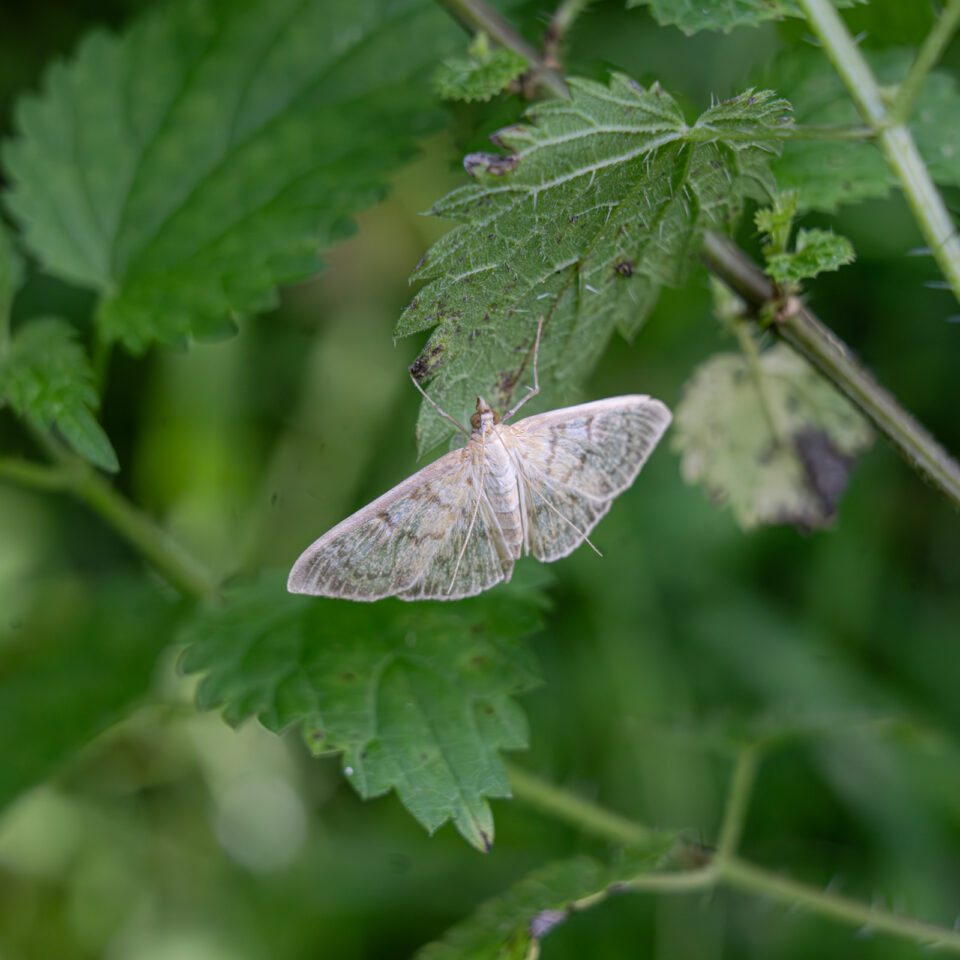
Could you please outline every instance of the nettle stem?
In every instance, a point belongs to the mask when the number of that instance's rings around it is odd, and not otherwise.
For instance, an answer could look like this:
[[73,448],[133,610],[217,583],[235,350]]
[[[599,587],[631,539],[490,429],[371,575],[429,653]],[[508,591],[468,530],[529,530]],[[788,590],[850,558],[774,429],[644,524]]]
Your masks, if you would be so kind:
[[114,488],[104,477],[78,457],[51,446],[58,463],[50,465],[12,458],[0,458],[0,479],[7,479],[40,491],[66,493],[84,502],[123,538],[169,583],[185,596],[200,600],[213,596],[217,587],[213,575],[174,538]]
[[[837,337],[807,308],[798,301],[793,301],[792,308],[784,311],[770,329],[807,359],[856,406],[891,443],[909,465],[956,507],[960,509],[960,466],[922,425],[908,413],[857,359],[849,348]],[[749,257],[732,242],[714,233],[707,233],[702,255],[709,269],[756,310],[776,301],[777,294],[772,282]]]
[[[723,888],[735,889],[844,923],[850,926],[890,934],[930,948],[960,954],[960,931],[899,915],[864,902],[786,877],[780,873],[751,863],[736,854],[762,750],[754,743],[743,748],[735,761],[717,847],[714,851],[681,839],[670,856],[674,862],[703,864],[693,869],[643,873],[615,887],[640,893],[679,894]],[[604,841],[622,844],[641,844],[657,834],[652,828],[610,811],[549,782],[511,765],[509,769],[511,785],[515,798]],[[606,899],[612,891],[603,888],[570,904],[574,910],[588,909]]]
[[809,22],[865,121],[876,133],[877,142],[898,179],[920,229],[955,296],[960,300],[960,237],[906,125],[907,114],[927,74],[946,45],[952,32],[960,22],[960,2],[953,0],[932,31],[891,108],[872,71],[836,9],[828,0],[799,0]]

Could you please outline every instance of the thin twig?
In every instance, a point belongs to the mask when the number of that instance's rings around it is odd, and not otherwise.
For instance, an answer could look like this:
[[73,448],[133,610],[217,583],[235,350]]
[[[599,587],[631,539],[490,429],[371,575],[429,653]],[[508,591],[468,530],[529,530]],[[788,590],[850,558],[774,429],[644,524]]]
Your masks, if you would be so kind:
[[735,762],[723,818],[718,836],[716,858],[731,858],[737,851],[743,832],[750,798],[753,791],[760,754],[760,748],[753,743],[742,748]]
[[106,480],[90,466],[73,455],[60,451],[57,465],[49,465],[11,458],[0,458],[0,477],[44,492],[66,492],[83,501],[131,545],[172,585],[186,596],[204,600],[216,591],[212,575],[177,541],[122,495]]
[[[832,383],[854,403],[871,422],[893,445],[910,466],[960,509],[960,466],[922,425],[915,419],[883,388],[843,342],[837,337],[806,307],[794,300],[793,309],[784,311],[778,322],[771,324],[770,329],[805,357]],[[714,233],[707,233],[702,254],[709,269],[755,309],[776,301],[777,295],[772,283],[753,261],[732,242]]]
[[565,81],[559,73],[546,65],[538,51],[530,44],[495,10],[481,0],[438,0],[461,23],[473,33],[483,31],[502,46],[515,52],[526,58],[531,68],[531,73],[535,81],[550,91],[554,96],[564,98],[569,96]]
[[638,845],[646,843],[656,836],[656,832],[640,823],[610,811],[551,782],[512,764],[507,764],[511,788],[514,796],[531,806],[557,819],[574,824],[587,832],[622,845]]
[[[699,868],[675,871],[647,871],[615,887],[644,893],[679,894],[725,886],[738,889],[844,923],[889,934],[926,946],[960,954],[960,932],[881,909],[867,903],[786,877],[776,871],[753,864],[732,853],[738,842],[754,778],[757,751],[749,746],[740,756],[732,778],[718,848],[715,853],[682,839],[672,852],[670,860],[703,863]],[[508,771],[515,798],[602,840],[627,845],[647,842],[658,834],[651,828],[620,815],[511,765]],[[605,900],[611,891],[604,889],[573,902],[572,909],[585,910]]]
[[863,118],[877,134],[877,141],[888,163],[897,177],[919,227],[954,295],[960,300],[960,237],[907,126],[888,109],[883,93],[862,53],[830,0],[799,0],[807,19],[840,76]]
[[562,0],[551,18],[544,35],[543,46],[543,56],[545,64],[552,69],[560,70],[562,66],[560,56],[560,49],[567,33],[576,19],[594,0]]
[[960,24],[960,0],[951,0],[937,19],[923,43],[913,64],[902,82],[887,114],[894,123],[906,123],[914,103],[922,88],[928,74],[940,59]]

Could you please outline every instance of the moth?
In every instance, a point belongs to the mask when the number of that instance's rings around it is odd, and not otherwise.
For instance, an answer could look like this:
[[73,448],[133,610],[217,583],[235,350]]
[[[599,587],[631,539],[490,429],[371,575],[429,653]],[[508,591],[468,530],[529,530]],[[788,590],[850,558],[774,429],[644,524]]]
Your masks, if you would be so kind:
[[483,398],[478,396],[470,430],[440,409],[413,378],[425,399],[469,437],[464,446],[439,458],[324,534],[303,552],[289,574],[288,591],[369,602],[395,595],[405,600],[453,600],[471,596],[510,579],[514,564],[523,552],[547,563],[565,557],[585,541],[599,554],[587,537],[620,493],[629,488],[671,421],[671,412],[662,402],[644,395],[619,396],[551,411],[509,423],[513,415],[540,390],[537,375],[538,330],[533,359],[534,387],[500,419]]

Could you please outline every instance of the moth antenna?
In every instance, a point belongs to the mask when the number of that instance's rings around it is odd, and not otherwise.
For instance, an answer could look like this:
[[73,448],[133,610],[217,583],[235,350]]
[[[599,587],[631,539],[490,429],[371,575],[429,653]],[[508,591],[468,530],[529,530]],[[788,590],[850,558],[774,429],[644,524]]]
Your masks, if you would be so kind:
[[444,418],[451,422],[462,432],[469,437],[472,431],[467,430],[461,423],[442,409],[426,392],[419,383],[411,370],[409,371],[411,379],[414,385],[428,403]]

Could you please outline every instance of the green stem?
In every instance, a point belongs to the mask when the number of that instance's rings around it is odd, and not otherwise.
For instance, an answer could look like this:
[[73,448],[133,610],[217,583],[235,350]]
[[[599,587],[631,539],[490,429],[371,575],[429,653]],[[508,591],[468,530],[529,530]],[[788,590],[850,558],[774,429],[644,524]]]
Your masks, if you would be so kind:
[[830,0],[799,0],[807,19],[840,76],[864,119],[877,134],[877,141],[887,161],[897,178],[920,229],[954,295],[960,300],[960,239],[948,212],[906,125],[889,111],[883,93],[870,68]]
[[914,103],[922,88],[928,74],[942,56],[960,23],[960,0],[950,0],[947,6],[934,23],[907,75],[900,85],[894,100],[889,109],[888,115],[893,122],[899,124],[906,123]]
[[[863,901],[850,898],[784,876],[775,871],[749,863],[733,853],[740,836],[759,757],[758,748],[749,746],[740,754],[732,779],[716,853],[682,840],[672,854],[674,860],[702,861],[707,857],[705,865],[689,870],[641,873],[616,888],[652,893],[679,894],[724,887],[741,890],[853,926],[875,930],[934,948],[960,954],[960,932],[879,909]],[[626,844],[643,843],[657,834],[650,828],[583,799],[558,786],[510,765],[510,781],[517,799],[605,841]],[[606,899],[610,891],[605,889],[572,902],[572,909],[585,910]]]
[[543,46],[544,58],[545,63],[552,68],[560,68],[560,48],[564,38],[572,25],[579,16],[594,0],[562,0],[551,18],[544,36]]
[[46,492],[56,492],[66,490],[70,482],[67,471],[21,459],[0,457],[0,479],[10,480],[21,485]]
[[510,49],[526,58],[531,66],[531,71],[537,81],[557,97],[564,98],[570,97],[565,82],[559,73],[545,64],[539,52],[530,44],[495,10],[481,0],[438,0],[441,4],[448,8],[452,15],[473,33],[483,31],[505,48]]
[[800,124],[784,128],[784,138],[788,140],[845,141],[862,141],[876,138],[876,133],[871,127],[864,125],[838,125],[826,124],[822,125],[806,124]]
[[640,823],[610,811],[544,779],[511,764],[507,764],[512,792],[517,799],[555,818],[571,824],[584,831],[605,840],[624,845],[639,845],[649,841],[657,835],[652,829]]
[[735,857],[728,857],[714,861],[718,882],[794,907],[799,906],[809,911],[851,925],[890,934],[927,946],[960,954],[960,932],[874,907],[866,903],[782,876],[772,871],[755,866]]
[[725,859],[734,855],[738,849],[755,780],[760,757],[760,751],[758,746],[751,744],[743,748],[736,759],[723,818],[717,842],[716,858]]
[[[960,466],[922,425],[917,421],[882,387],[842,341],[820,322],[814,314],[796,299],[769,328],[805,357],[835,386],[846,395],[892,444],[911,467],[956,506],[960,509]],[[707,233],[702,254],[709,269],[754,308],[777,301],[777,293],[772,283],[753,261],[733,243],[714,233]]]
[[122,537],[129,543],[172,585],[185,595],[198,599],[212,596],[216,588],[211,574],[173,538],[114,489],[104,478],[88,465],[61,453],[58,458],[62,462],[54,466],[7,458],[0,459],[0,477],[46,492],[67,492],[83,501],[94,510]]

